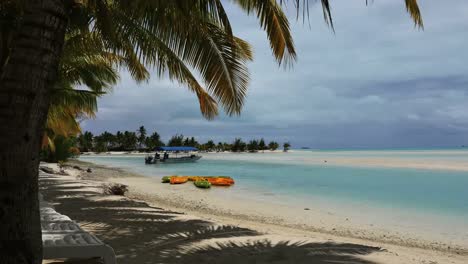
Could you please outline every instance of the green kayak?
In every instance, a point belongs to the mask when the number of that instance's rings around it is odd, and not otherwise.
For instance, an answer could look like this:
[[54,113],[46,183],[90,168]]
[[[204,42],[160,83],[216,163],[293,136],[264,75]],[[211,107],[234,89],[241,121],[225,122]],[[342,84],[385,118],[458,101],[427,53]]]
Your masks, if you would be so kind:
[[211,187],[211,183],[205,180],[197,180],[199,181],[194,181],[194,185],[199,188],[209,188]]
[[162,177],[162,183],[169,183],[170,181],[170,176],[166,176]]

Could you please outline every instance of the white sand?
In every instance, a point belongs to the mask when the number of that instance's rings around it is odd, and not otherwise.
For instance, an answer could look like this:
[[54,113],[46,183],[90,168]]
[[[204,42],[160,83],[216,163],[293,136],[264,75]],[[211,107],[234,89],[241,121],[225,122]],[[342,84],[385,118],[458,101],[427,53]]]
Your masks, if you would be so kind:
[[[267,161],[262,155],[241,154],[231,153],[207,153],[202,155],[209,155],[211,159],[236,159],[241,160],[245,159],[252,160],[258,159],[264,162],[281,163],[285,162],[289,164],[297,163],[302,164],[306,163],[309,164],[329,166],[372,167],[404,168],[436,170],[445,170],[468,171],[468,150],[415,150],[413,151],[327,151],[323,152],[311,151],[304,152],[298,151],[292,151],[283,155],[273,155],[269,156]],[[307,155],[301,155],[301,153],[307,153]],[[279,154],[284,152],[275,152]]]

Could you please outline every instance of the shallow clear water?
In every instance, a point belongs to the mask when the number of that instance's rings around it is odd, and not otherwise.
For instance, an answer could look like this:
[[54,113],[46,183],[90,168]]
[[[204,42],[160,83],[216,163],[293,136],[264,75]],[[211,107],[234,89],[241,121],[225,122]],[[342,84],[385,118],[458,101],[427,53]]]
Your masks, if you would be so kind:
[[401,150],[397,151],[299,151],[288,153],[225,154],[206,154],[198,163],[177,164],[145,165],[143,156],[81,156],[80,160],[124,168],[144,175],[158,177],[165,175],[225,175],[233,177],[236,181],[235,189],[245,193],[260,194],[266,195],[271,199],[292,198],[303,201],[317,197],[335,202],[352,202],[356,204],[371,205],[382,207],[406,209],[428,213],[433,213],[450,216],[468,216],[468,172],[455,171],[352,167],[332,166],[325,163],[321,164],[310,164],[306,161],[311,158],[322,158],[354,156],[367,157],[393,157],[430,160],[468,160],[468,152],[441,152],[408,151]]

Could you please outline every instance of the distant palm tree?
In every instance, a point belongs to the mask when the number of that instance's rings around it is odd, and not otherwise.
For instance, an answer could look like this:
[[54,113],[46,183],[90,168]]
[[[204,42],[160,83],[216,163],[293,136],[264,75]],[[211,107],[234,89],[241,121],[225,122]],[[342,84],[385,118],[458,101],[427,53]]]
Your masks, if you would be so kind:
[[263,138],[262,137],[258,144],[259,150],[262,150],[263,153],[266,148],[266,144]]
[[288,151],[291,146],[289,142],[287,142],[283,144],[283,151],[286,152]]
[[[0,165],[1,171],[0,184],[3,188],[0,201],[2,210],[0,234],[5,234],[4,240],[22,241],[21,246],[11,247],[5,252],[5,247],[0,247],[3,263],[40,263],[42,246],[37,197],[39,154],[52,92],[58,79],[58,73],[66,32],[77,29],[81,32],[88,32],[109,51],[124,58],[118,65],[126,67],[136,80],[148,79],[150,70],[160,76],[168,75],[170,79],[181,82],[197,95],[203,115],[210,119],[218,113],[217,100],[228,114],[239,114],[245,98],[249,76],[246,63],[253,58],[250,46],[244,41],[234,36],[228,18],[220,0],[179,1],[119,0],[110,1],[100,0],[78,1],[50,0],[25,1],[19,0],[0,1],[0,45],[0,147]],[[279,3],[274,0],[238,0],[233,1],[250,14],[258,17],[262,28],[266,31],[274,55],[279,64],[292,62],[296,56],[288,22]],[[417,23],[422,25],[416,0],[406,0],[407,8]],[[329,0],[321,0],[327,20],[331,23]],[[197,71],[206,87],[205,90],[189,69]],[[300,11],[303,1],[293,0]]]
[[145,143],[149,151],[154,150],[154,148],[163,146],[165,144],[161,141],[160,136],[157,132],[153,132],[150,136],[146,138],[146,143]]
[[80,134],[80,135],[78,138],[78,142],[80,150],[81,151],[91,151],[93,148],[93,137],[94,137],[92,133],[88,131],[83,132],[85,133]]
[[145,128],[144,126],[140,126],[138,130],[138,136],[137,141],[138,139],[139,149],[141,150],[143,145],[146,141],[146,133],[147,133]]

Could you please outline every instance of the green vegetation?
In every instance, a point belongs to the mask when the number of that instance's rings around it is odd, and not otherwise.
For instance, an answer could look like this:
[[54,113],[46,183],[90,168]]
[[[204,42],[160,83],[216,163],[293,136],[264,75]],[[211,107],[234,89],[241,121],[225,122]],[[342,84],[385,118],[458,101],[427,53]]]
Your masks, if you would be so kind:
[[157,132],[153,132],[150,136],[146,138],[145,143],[146,148],[151,149],[155,149],[153,148],[164,146],[164,143],[161,141],[160,136]]
[[283,151],[286,152],[290,149],[291,146],[289,142],[287,142],[283,144]]
[[41,156],[42,160],[49,162],[57,162],[66,161],[68,158],[75,157],[80,154],[80,151],[75,147],[77,143],[77,139],[74,137],[65,137],[61,135],[58,135],[54,137],[52,144],[54,149],[46,148],[41,151]]
[[[240,152],[246,152],[244,151],[255,152],[269,150],[275,151],[279,146],[278,142],[272,141],[267,145],[262,137],[260,140],[254,139],[250,140],[248,144],[244,142],[241,138],[236,138],[232,143],[224,142],[219,142],[217,144],[211,139],[204,143],[200,143],[193,137],[186,137],[181,134],[177,134],[171,137],[166,145],[161,139],[159,134],[155,131],[148,137],[146,127],[142,126],[136,132],[126,131],[117,131],[115,135],[106,131],[98,135],[94,136],[91,132],[87,131],[79,135],[77,139],[73,141],[82,153],[91,151],[95,152],[120,151],[139,151],[144,152],[153,150],[157,147],[164,146],[186,146],[195,147],[202,151],[212,151],[221,152],[225,151]],[[290,143],[285,143],[288,147],[290,149]]]
[[279,144],[277,142],[273,141],[268,144],[268,148],[271,150],[275,150],[279,148]]

